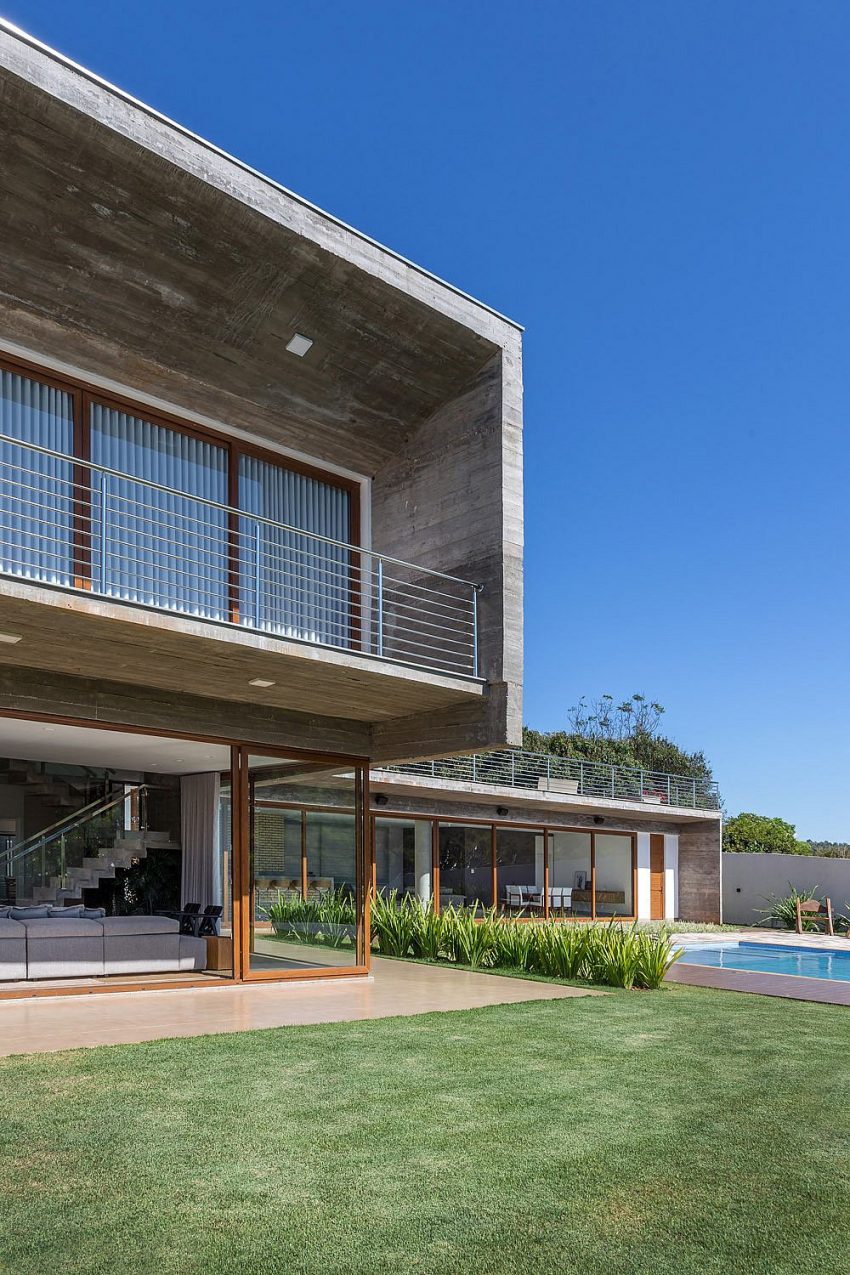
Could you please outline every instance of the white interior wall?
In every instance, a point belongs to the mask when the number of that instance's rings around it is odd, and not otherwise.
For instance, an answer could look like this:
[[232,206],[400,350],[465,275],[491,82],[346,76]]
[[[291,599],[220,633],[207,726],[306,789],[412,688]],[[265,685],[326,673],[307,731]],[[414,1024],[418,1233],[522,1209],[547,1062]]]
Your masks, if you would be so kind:
[[665,834],[665,865],[664,914],[666,920],[676,920],[679,914],[678,891],[679,874],[678,859],[678,834]]
[[640,832],[637,835],[637,915],[639,920],[649,920],[651,915],[650,872],[650,833]]

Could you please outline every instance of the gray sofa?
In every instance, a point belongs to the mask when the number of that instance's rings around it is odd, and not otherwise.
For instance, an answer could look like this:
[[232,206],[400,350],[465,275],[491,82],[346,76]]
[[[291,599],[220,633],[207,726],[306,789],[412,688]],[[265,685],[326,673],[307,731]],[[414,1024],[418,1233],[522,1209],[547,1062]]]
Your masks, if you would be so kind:
[[24,915],[29,909],[3,909],[0,918],[0,981],[198,971],[206,968],[206,940],[179,933],[179,922],[167,916],[96,916],[62,915],[62,909],[52,909],[49,916]]

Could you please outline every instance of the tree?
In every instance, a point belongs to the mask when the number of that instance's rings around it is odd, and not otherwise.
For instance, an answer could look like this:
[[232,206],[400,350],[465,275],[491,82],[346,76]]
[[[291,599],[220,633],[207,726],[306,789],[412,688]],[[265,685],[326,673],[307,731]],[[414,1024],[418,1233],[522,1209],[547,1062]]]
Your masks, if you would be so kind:
[[796,839],[796,826],[778,817],[769,817],[749,812],[742,812],[727,821],[724,828],[723,847],[725,851],[757,853],[812,854],[810,843]]
[[608,693],[593,701],[583,698],[568,710],[569,731],[539,732],[525,727],[523,734],[523,747],[528,750],[610,764],[627,766],[712,781],[713,777],[710,765],[702,752],[688,753],[659,732],[660,721],[665,711],[662,705],[637,693],[619,703]]

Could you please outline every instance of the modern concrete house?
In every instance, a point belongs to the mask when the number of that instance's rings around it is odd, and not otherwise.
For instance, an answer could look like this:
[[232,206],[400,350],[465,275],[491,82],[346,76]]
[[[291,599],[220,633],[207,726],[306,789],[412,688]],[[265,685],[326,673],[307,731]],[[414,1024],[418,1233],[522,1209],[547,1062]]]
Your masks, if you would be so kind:
[[[364,971],[368,763],[504,744],[520,737],[522,654],[521,332],[517,325],[318,209],[7,24],[0,25],[0,120],[3,136],[0,283],[0,700],[9,807],[2,829],[16,856],[8,868],[20,900],[50,907],[104,881],[101,851],[139,867],[157,831],[163,845],[181,842],[184,889],[206,906],[231,901],[236,975],[274,978],[293,969],[253,950],[252,818],[263,792],[299,798],[328,788],[350,811],[336,830],[336,882],[345,881],[356,900],[353,941],[337,964]],[[90,825],[69,831],[85,805]]]
[[[719,916],[719,818],[713,796],[671,776],[576,773],[503,747],[521,742],[522,622],[522,445],[521,330],[512,322],[349,227],[17,30],[0,22],[0,122],[3,132],[0,279],[0,845],[6,906],[0,908],[0,996],[367,973],[369,963],[368,898],[371,888],[413,890],[423,897],[539,916]],[[275,911],[292,899],[321,917],[323,942],[293,947],[275,930]]]

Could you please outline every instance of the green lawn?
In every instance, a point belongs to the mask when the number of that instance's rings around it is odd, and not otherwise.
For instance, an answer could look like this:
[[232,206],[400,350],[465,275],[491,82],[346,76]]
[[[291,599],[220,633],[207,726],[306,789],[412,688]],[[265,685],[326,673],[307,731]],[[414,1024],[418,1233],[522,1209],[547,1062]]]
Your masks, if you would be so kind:
[[0,1127],[0,1270],[17,1274],[204,1275],[209,1272],[377,1275],[388,1272],[692,1275],[799,1275],[806,1270],[845,1270],[850,1252],[848,1125],[850,1106],[850,1010],[675,986],[658,993],[630,993],[374,1022],[281,1030],[11,1059],[0,1063],[4,1111]]

